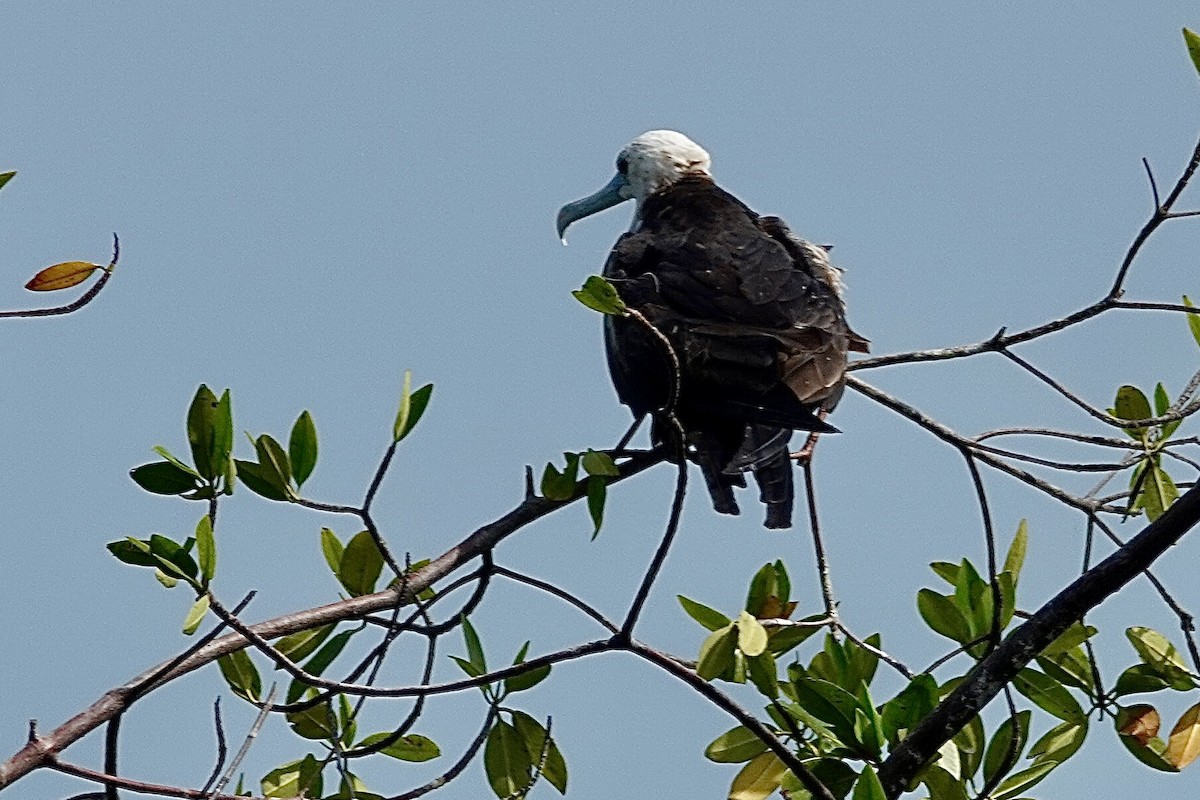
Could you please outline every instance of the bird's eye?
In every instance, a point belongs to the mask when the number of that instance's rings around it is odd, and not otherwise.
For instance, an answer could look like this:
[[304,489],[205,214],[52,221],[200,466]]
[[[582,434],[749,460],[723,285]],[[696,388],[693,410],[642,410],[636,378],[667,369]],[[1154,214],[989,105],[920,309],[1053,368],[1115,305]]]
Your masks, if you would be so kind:
[[616,164],[617,172],[622,175],[626,175],[628,171],[628,158],[623,154],[617,157]]

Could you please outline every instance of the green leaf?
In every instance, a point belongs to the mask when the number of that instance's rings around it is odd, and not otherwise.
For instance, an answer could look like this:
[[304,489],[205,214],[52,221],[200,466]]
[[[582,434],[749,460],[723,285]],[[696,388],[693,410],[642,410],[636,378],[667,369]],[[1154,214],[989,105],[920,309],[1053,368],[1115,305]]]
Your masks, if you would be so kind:
[[1001,782],[997,788],[995,794],[996,800],[1009,800],[1022,794],[1045,778],[1053,769],[1057,767],[1059,762],[1043,761],[1013,774]]
[[[441,755],[439,747],[431,740],[424,736],[416,734],[410,734],[400,737],[386,747],[376,752],[387,755],[398,760],[417,763],[430,760]],[[383,732],[367,736],[357,744],[357,748],[366,748],[391,737],[392,733]]]
[[546,744],[547,731],[540,722],[524,712],[513,710],[512,714],[514,726],[524,741],[533,767],[537,767],[541,758],[543,749],[547,751],[541,774],[560,794],[565,794],[568,780],[568,774],[565,760],[553,738]]
[[130,477],[143,489],[152,493],[164,495],[177,495],[196,490],[198,486],[196,478],[171,462],[164,461],[141,465],[131,470]]
[[1199,73],[1200,71],[1200,36],[1185,27],[1183,33],[1186,45],[1193,64]]
[[1153,521],[1159,518],[1179,496],[1178,489],[1169,475],[1155,460],[1148,468],[1147,478],[1143,483],[1142,489],[1138,499],[1138,504],[1144,509],[1149,520]]
[[1122,744],[1142,763],[1156,770],[1173,773],[1181,771],[1165,757],[1167,747],[1166,743],[1159,737],[1152,737],[1144,742],[1134,736],[1122,734],[1118,737]]
[[202,383],[194,396],[187,415],[187,434],[195,468],[202,477],[210,481],[217,477],[219,465],[214,424],[218,400],[214,393]]
[[731,620],[723,614],[705,605],[681,595],[676,596],[683,609],[690,617],[710,631],[718,630],[731,624]]
[[778,789],[788,769],[773,752],[766,752],[757,756],[745,765],[734,778],[728,794],[729,800],[764,800]]
[[320,541],[322,552],[327,563],[336,577],[339,570],[344,554],[344,548],[340,541],[334,532],[327,528],[322,528],[320,532]]
[[[1145,420],[1152,417],[1149,400],[1141,390],[1131,385],[1122,385],[1117,392],[1113,408],[1111,409],[1112,415],[1122,420],[1135,421]],[[1146,429],[1136,428],[1125,428],[1126,433],[1135,440],[1141,440]]]
[[[1019,711],[1016,717],[1017,723],[1015,735],[1016,741],[1014,748],[1013,744],[1014,738],[1013,717],[1008,717],[998,728],[987,748],[984,760],[984,781],[990,781],[997,775],[1010,770],[1017,764],[1027,740],[1029,725],[1032,714],[1029,710]],[[1010,750],[1012,756],[1009,760]]]
[[286,718],[293,731],[300,737],[314,741],[334,740],[338,734],[338,727],[336,718],[330,704],[326,701],[300,711],[287,713]]
[[751,681],[763,696],[773,699],[777,698],[779,694],[778,670],[773,656],[768,649],[757,656],[746,658],[748,673]]
[[959,751],[960,761],[960,776],[968,779],[973,777],[981,765],[984,757],[986,736],[981,718],[977,715],[953,736],[952,741]]
[[908,685],[883,706],[882,721],[884,735],[888,741],[894,743],[900,740],[900,732],[912,729],[937,706],[939,698],[937,683],[931,675],[919,674]]
[[[1187,313],[1187,320],[1189,329],[1196,343],[1200,346],[1200,314],[1194,313]],[[1183,295],[1183,303],[1191,309],[1195,306],[1188,296]],[[1192,42],[1196,35],[1190,34],[1193,39],[1189,39],[1189,49],[1191,49]]]
[[930,564],[931,569],[940,577],[946,581],[952,586],[957,584],[960,569],[960,565],[954,563],[942,561],[937,561]]
[[486,659],[479,636],[468,619],[465,616],[462,620],[462,629],[468,656],[468,662],[482,674],[487,672]]
[[738,638],[733,623],[713,632],[706,638],[701,647],[697,667],[697,674],[706,681],[710,681],[725,674],[734,664],[734,649]]
[[185,618],[182,631],[186,635],[192,635],[198,628],[202,622],[210,607],[210,598],[208,594],[204,594],[199,597],[192,606]]
[[254,462],[239,459],[235,459],[236,474],[238,479],[253,492],[267,499],[278,501],[285,501],[289,499],[287,492],[280,482],[278,475]]
[[1056,717],[1068,722],[1081,723],[1086,722],[1087,716],[1078,702],[1062,684],[1037,670],[1026,668],[1020,671],[1014,679],[1014,688],[1044,710]]
[[427,384],[421,387],[414,392],[410,392],[411,382],[411,371],[405,370],[399,407],[393,428],[393,442],[399,442],[408,436],[422,416],[429,402],[433,388],[433,384]]
[[1019,575],[1025,559],[1028,539],[1028,525],[1027,520],[1023,519],[1019,522],[1016,533],[1007,552],[1002,571],[1011,573],[1014,585],[1018,582]]
[[374,539],[368,531],[362,531],[354,536],[347,544],[337,572],[338,579],[351,596],[361,596],[374,592],[376,583],[381,573],[384,562],[383,557]]
[[1152,668],[1175,688],[1183,690],[1192,688],[1195,683],[1182,656],[1164,635],[1149,628],[1138,626],[1127,629],[1126,635],[1144,663]]
[[[320,676],[333,662],[340,654],[352,637],[360,628],[341,632],[323,645],[320,649],[304,666],[304,671],[315,676]],[[309,686],[300,680],[294,680],[290,683],[285,702],[295,703]]]
[[150,553],[157,558],[158,565],[169,575],[187,580],[196,578],[199,573],[199,567],[188,552],[193,540],[189,540],[186,545],[181,545],[167,537],[156,534],[152,534],[149,541]]
[[572,294],[576,299],[587,307],[605,314],[616,315],[624,314],[626,308],[625,304],[618,294],[614,286],[602,277],[593,275],[587,278],[581,289],[573,291]]
[[302,795],[308,797],[320,797],[323,792],[323,786],[320,763],[313,755],[309,754],[302,759],[285,764],[268,773],[260,782],[264,796],[272,798],[294,798]]
[[484,768],[490,785],[499,798],[508,798],[525,789],[530,781],[532,765],[524,740],[513,726],[498,719],[488,734],[484,750]]
[[1072,649],[1048,656],[1040,655],[1036,657],[1036,662],[1048,676],[1065,685],[1081,689],[1090,694],[1094,687],[1094,678],[1092,666],[1084,649],[1077,646]]
[[166,588],[171,589],[178,585],[179,580],[168,575],[160,569],[155,569],[154,574],[156,580]]
[[565,467],[561,473],[551,462],[547,464],[542,477],[541,486],[542,494],[548,499],[561,502],[572,499],[575,495],[578,468],[580,459],[579,454],[575,453],[564,453]]
[[[1155,409],[1155,415],[1160,416],[1166,414],[1170,407],[1171,403],[1170,397],[1162,382],[1157,382],[1155,389],[1154,397]],[[1167,440],[1182,423],[1183,419],[1179,419],[1161,425],[1159,440]]]
[[[769,640],[768,649],[777,657],[781,656],[806,640],[819,631],[821,627],[817,625],[795,625],[769,627]],[[810,616],[799,621],[802,623],[815,623],[825,619],[824,613]]]
[[854,788],[852,800],[887,800],[887,796],[884,791],[882,785],[870,764],[866,764]]
[[1082,745],[1087,735],[1088,727],[1086,718],[1081,722],[1063,722],[1053,727],[1046,733],[1030,748],[1028,756],[1036,761],[1052,761],[1056,763],[1062,763],[1069,759]]
[[267,479],[273,486],[279,489],[284,493],[285,497],[290,499],[292,493],[290,485],[292,478],[291,464],[287,454],[279,442],[268,434],[262,434],[254,441],[261,475]]
[[336,623],[300,631],[280,638],[274,645],[277,650],[294,662],[298,663],[309,656],[323,643],[336,627]]
[[613,460],[607,453],[595,451],[589,448],[582,457],[581,463],[586,473],[593,476],[612,477],[618,477],[620,473]]
[[767,631],[759,621],[743,610],[738,619],[738,646],[745,656],[752,657],[759,655],[765,651],[768,641]]
[[216,546],[210,517],[206,514],[200,518],[196,528],[195,535],[202,585],[207,586],[215,574],[216,562]]
[[593,475],[588,477],[587,486],[587,505],[594,527],[592,537],[593,541],[599,533],[602,525],[607,491],[605,478]]
[[218,666],[230,689],[237,695],[253,703],[258,702],[261,696],[261,679],[256,667],[245,650],[238,650],[218,658]]
[[745,607],[745,611],[758,619],[768,604],[769,598],[774,597],[781,600],[778,583],[778,575],[773,564],[766,564],[756,572],[751,581],[748,591]]
[[719,763],[740,763],[748,761],[766,751],[766,744],[755,734],[743,726],[737,726],[724,733],[711,742],[705,750],[705,755],[709,760]]
[[830,727],[837,738],[846,743],[853,742],[857,739],[853,723],[856,710],[859,706],[858,700],[843,688],[827,681],[809,677],[801,677],[791,682],[799,705]]
[[150,552],[149,545],[132,537],[125,538],[127,539],[110,542],[106,546],[112,555],[122,562],[136,566],[155,567],[159,564],[157,560]]
[[[504,680],[505,691],[510,693],[523,691],[532,688],[545,679],[551,673],[551,665],[547,664]],[[513,661],[514,665],[523,663],[530,644],[527,640]]]
[[10,171],[6,172],[0,173],[0,188],[7,184],[17,173],[14,171]]
[[930,791],[930,800],[970,800],[962,782],[948,773],[945,769],[937,766],[932,766],[921,773],[920,777]]
[[302,486],[314,469],[318,455],[318,441],[315,426],[310,414],[306,409],[299,416],[293,426],[289,440],[288,454],[297,486]]
[[166,447],[157,445],[151,448],[153,452],[161,456],[167,461],[178,467],[182,471],[199,479],[200,475],[193,468],[176,457]]
[[1116,696],[1124,696],[1132,694],[1149,693],[1160,691],[1171,687],[1171,683],[1159,673],[1155,667],[1145,664],[1138,664],[1123,671],[1116,682],[1115,690]]
[[929,627],[934,631],[961,644],[972,640],[969,623],[957,604],[948,597],[923,587],[918,593],[918,609],[921,616]]

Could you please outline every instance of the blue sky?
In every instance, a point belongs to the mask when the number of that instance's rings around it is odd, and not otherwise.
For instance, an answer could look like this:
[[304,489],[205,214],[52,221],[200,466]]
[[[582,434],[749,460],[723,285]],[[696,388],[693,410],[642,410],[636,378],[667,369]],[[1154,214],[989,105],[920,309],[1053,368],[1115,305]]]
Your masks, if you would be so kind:
[[[126,4],[27,6],[8,16],[0,61],[0,169],[20,172],[0,195],[0,308],[38,303],[19,288],[36,269],[61,260],[107,260],[111,231],[123,237],[120,272],[96,303],[74,317],[5,323],[0,346],[6,414],[0,415],[0,638],[0,751],[16,751],[32,716],[48,729],[184,643],[177,630],[188,600],[109,558],[102,544],[128,534],[185,534],[200,509],[139,492],[126,475],[157,443],[184,450],[183,413],[197,384],[232,388],[238,428],[284,434],[301,408],[313,412],[323,456],[307,488],[321,500],[357,500],[386,444],[403,369],[437,385],[427,417],[405,446],[377,504],[395,549],[433,556],[520,500],[522,465],[613,443],[627,423],[603,367],[598,319],[568,295],[602,260],[632,211],[624,206],[575,226],[565,250],[553,233],[554,211],[607,181],[618,149],[644,129],[682,129],[712,152],[716,178],[758,211],[781,214],[805,237],[834,244],[848,282],[851,320],[880,353],[961,343],[1048,320],[1099,298],[1151,206],[1139,158],[1148,156],[1165,185],[1182,166],[1198,134],[1200,87],[1178,29],[1199,24],[1193,3],[1054,3],[1003,9],[941,4],[608,4],[528,3],[470,10],[443,4]],[[901,419],[850,393],[834,418],[845,433],[822,443],[817,476],[836,586],[847,622],[914,664],[926,664],[942,646],[917,623],[915,590],[934,583],[928,561],[983,556],[977,513],[960,457]],[[576,797],[721,797],[734,771],[703,760],[703,745],[732,724],[671,680],[628,658],[609,656],[562,668],[527,698],[531,714],[553,714]],[[683,533],[652,598],[640,635],[684,655],[698,648],[701,631],[678,611],[676,592],[733,611],[758,565],[784,557],[810,611],[820,604],[807,532],[765,533],[757,509],[735,519],[714,516],[701,495],[689,498]],[[672,476],[662,468],[614,491],[606,530],[594,543],[581,508],[557,514],[504,544],[500,561],[562,582],[615,615],[623,610],[665,520]],[[298,512],[240,493],[222,510],[220,591],[230,599],[257,588],[253,620],[333,599],[336,589],[319,558],[316,533],[323,524],[350,536],[350,522]],[[1122,314],[1055,337],[1022,351],[1099,406],[1124,382],[1179,389],[1195,369],[1196,350],[1177,316]],[[1096,432],[1091,420],[996,358],[875,371],[864,376],[966,433],[1020,423]],[[198,785],[212,764],[208,706],[222,683],[208,670],[149,700],[125,723],[124,771],[146,779]],[[1003,536],[1028,517],[1033,539],[1022,607],[1036,607],[1079,569],[1082,523],[1028,491],[989,475]],[[1200,789],[1200,771],[1166,778],[1142,768],[1102,729],[1084,754],[1042,786],[1040,796],[1064,799]],[[537,652],[593,635],[583,620],[523,592],[500,588],[475,622],[498,657],[531,637]],[[1178,222],[1152,240],[1129,282],[1130,298],[1169,300],[1200,291],[1194,259],[1199,223]],[[1176,627],[1141,580],[1095,617],[1112,674],[1135,658],[1120,632],[1130,624]],[[483,710],[475,695],[435,704],[422,731],[454,755],[471,737]],[[1196,542],[1184,540],[1159,570],[1193,610]],[[305,751],[278,725],[252,751],[250,777]],[[396,794],[445,768],[370,769],[373,789]],[[37,800],[83,791],[73,782],[42,773],[12,792]],[[478,766],[447,797],[485,796]],[[100,743],[88,739],[67,754],[95,765]],[[231,732],[249,724],[248,709],[228,705]],[[379,728],[401,712],[379,709]]]

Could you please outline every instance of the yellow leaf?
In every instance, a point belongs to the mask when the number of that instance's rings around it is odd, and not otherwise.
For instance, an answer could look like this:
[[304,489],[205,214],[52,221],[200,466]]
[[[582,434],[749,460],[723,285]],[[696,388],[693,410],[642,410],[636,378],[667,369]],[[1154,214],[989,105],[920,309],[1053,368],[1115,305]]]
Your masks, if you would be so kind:
[[33,277],[24,287],[31,291],[54,291],[72,287],[86,280],[92,272],[103,267],[88,262],[74,261],[56,264],[42,270]]
[[1118,733],[1132,737],[1144,745],[1157,735],[1161,722],[1161,718],[1158,711],[1152,706],[1145,704],[1136,704],[1121,710],[1118,715],[1117,722]]
[[771,795],[780,785],[787,768],[774,753],[768,752],[761,754],[746,764],[734,779],[728,796],[729,800],[763,800]]
[[1181,717],[1174,727],[1169,737],[1164,757],[1178,769],[1182,769],[1194,761],[1200,754],[1200,703],[1189,708]]

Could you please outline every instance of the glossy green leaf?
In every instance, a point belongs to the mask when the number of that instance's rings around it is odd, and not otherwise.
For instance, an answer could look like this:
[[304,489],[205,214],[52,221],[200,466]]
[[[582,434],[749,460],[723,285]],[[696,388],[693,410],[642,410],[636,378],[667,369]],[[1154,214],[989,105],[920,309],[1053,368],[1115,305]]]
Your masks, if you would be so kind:
[[274,643],[276,649],[295,663],[299,663],[318,649],[321,645],[336,628],[336,623],[322,626],[297,632],[283,637]]
[[151,553],[148,544],[131,536],[125,539],[108,543],[106,547],[114,557],[125,563],[137,566],[150,567],[157,567],[158,561]]
[[196,579],[199,574],[199,567],[188,552],[193,541],[189,539],[187,545],[182,545],[167,537],[157,534],[152,534],[148,542],[151,554],[157,557],[158,566],[168,574],[183,579]]
[[731,624],[713,632],[706,638],[701,647],[697,667],[697,674],[706,681],[710,681],[726,673],[734,664],[734,650],[737,639],[735,625]]
[[552,737],[547,745],[546,740],[547,731],[540,722],[524,712],[515,709],[512,713],[514,726],[525,743],[532,764],[536,769],[545,749],[545,761],[541,765],[541,776],[561,794],[566,794],[568,775],[566,762]]
[[705,755],[709,760],[719,763],[742,763],[750,760],[767,750],[766,744],[755,734],[743,726],[737,726],[717,737],[705,750]]
[[587,278],[581,289],[573,291],[572,295],[580,302],[587,307],[605,314],[616,315],[624,314],[626,308],[625,304],[618,294],[614,286],[602,277],[593,275]]
[[182,628],[182,632],[186,635],[192,635],[199,627],[210,608],[210,598],[208,594],[204,594],[199,597],[192,606],[185,618]]
[[210,517],[206,514],[199,519],[194,535],[197,545],[197,556],[199,563],[202,585],[207,586],[215,574],[216,562],[216,546]]
[[525,789],[530,782],[532,765],[524,740],[513,726],[502,720],[497,720],[487,737],[484,749],[484,765],[486,776],[493,790],[499,798],[508,798]]
[[410,391],[412,378],[411,371],[406,370],[404,374],[400,403],[393,427],[393,441],[399,442],[408,436],[423,415],[430,399],[433,388],[433,384],[427,384],[414,391]]
[[285,764],[268,773],[261,781],[261,786],[264,796],[270,798],[293,798],[301,796],[312,797],[320,797],[324,791],[320,763],[313,755],[309,754],[302,759]]
[[252,702],[258,702],[261,698],[261,680],[257,668],[244,650],[238,650],[218,658],[218,666],[230,689],[237,695]]
[[318,455],[318,441],[315,425],[309,412],[305,410],[300,415],[294,424],[290,434],[288,452],[289,459],[292,466],[292,470],[297,486],[301,486],[311,474],[315,466]]
[[279,481],[279,477],[274,471],[265,469],[256,463],[235,458],[236,476],[251,491],[267,499],[278,501],[285,501],[289,499],[287,491]]
[[910,730],[935,708],[939,700],[937,683],[931,675],[919,674],[909,684],[883,706],[882,723],[885,738],[892,743],[899,741],[901,732]]
[[598,535],[602,526],[607,493],[607,484],[605,478],[593,475],[587,479],[587,502],[589,514],[593,523],[593,529],[592,538],[595,539]]
[[[304,664],[304,671],[314,676],[320,676],[337,658],[358,629],[341,632],[325,643],[309,661]],[[293,680],[290,685],[286,697],[286,702],[293,703],[298,700],[308,687],[302,680]]]
[[347,544],[338,569],[337,576],[342,585],[352,597],[374,593],[376,583],[381,573],[384,561],[378,546],[368,530],[357,533]]
[[827,681],[809,677],[802,677],[791,682],[800,706],[827,725],[838,739],[847,743],[855,741],[856,737],[853,723],[855,716],[855,710],[859,707],[858,700],[843,688]]
[[579,453],[564,453],[565,467],[561,472],[551,463],[547,464],[542,477],[541,486],[542,494],[548,499],[558,501],[564,501],[572,499],[575,495],[577,477],[580,458]]
[[970,800],[962,782],[951,775],[943,768],[936,766],[932,766],[921,773],[921,779],[930,792],[930,800]]
[[187,474],[199,479],[200,475],[189,465],[185,463],[178,458],[165,447],[161,445],[152,446],[152,451],[164,458],[167,461],[173,464]]
[[1146,477],[1138,498],[1138,505],[1145,510],[1148,519],[1153,521],[1159,518],[1179,496],[1178,489],[1168,473],[1155,461],[1146,468]]
[[977,715],[953,736],[952,741],[959,750],[961,777],[966,778],[972,778],[982,764],[985,753],[986,734],[981,718]]
[[1118,678],[1114,691],[1119,696],[1144,693],[1151,693],[1171,688],[1171,682],[1161,675],[1155,667],[1145,664],[1138,664],[1123,671]]
[[1014,679],[1014,687],[1039,707],[1056,717],[1068,722],[1081,723],[1086,722],[1087,716],[1078,702],[1062,684],[1043,673],[1030,668],[1025,668],[1020,671]]
[[[1139,421],[1148,419],[1153,416],[1149,401],[1143,392],[1135,386],[1129,385],[1122,385],[1117,392],[1113,407],[1110,411],[1117,419],[1132,421]],[[1143,436],[1146,429],[1138,428],[1125,428],[1126,434],[1139,441]]]
[[1058,762],[1050,761],[1043,761],[1025,769],[1015,772],[1000,783],[994,795],[997,800],[1011,800],[1023,794],[1030,788],[1043,780],[1054,769],[1058,766]]
[[1016,727],[1014,732],[1013,717],[1005,719],[1000,725],[988,745],[983,762],[984,781],[990,781],[1003,771],[1008,773],[1018,762],[1027,740],[1030,721],[1032,714],[1028,709],[1016,714]]
[[718,630],[731,624],[731,620],[720,612],[707,606],[682,595],[676,596],[683,609],[691,618],[710,631]]
[[1150,628],[1136,626],[1127,629],[1126,634],[1142,661],[1154,669],[1174,687],[1185,690],[1192,687],[1195,683],[1181,654],[1165,636]]
[[1035,742],[1029,751],[1028,756],[1036,761],[1052,761],[1056,763],[1062,763],[1069,759],[1082,745],[1089,729],[1086,718],[1081,722],[1063,722],[1053,727]]
[[881,783],[871,765],[866,763],[854,788],[852,800],[887,800],[887,796],[884,791]]
[[[548,664],[503,680],[505,689],[509,693],[522,691],[532,688],[545,679],[551,673],[551,665]],[[523,663],[531,642],[526,641],[513,661],[514,665]]]
[[311,740],[319,741],[336,739],[338,732],[338,726],[336,718],[330,704],[326,701],[300,711],[286,713],[286,718],[292,730],[300,737]]
[[606,453],[588,449],[582,457],[581,463],[587,475],[607,477],[618,477],[620,473],[612,458]]
[[935,561],[930,564],[931,569],[941,578],[953,586],[957,584],[960,569],[960,565],[954,563],[942,561]]
[[320,543],[322,552],[327,564],[335,575],[338,573],[344,554],[344,547],[334,532],[327,528],[322,528],[320,532]]
[[969,623],[956,603],[948,597],[923,587],[918,593],[918,610],[922,618],[932,630],[960,644],[972,640]]
[[218,468],[220,463],[216,457],[215,417],[218,398],[206,385],[202,384],[194,396],[187,415],[187,435],[196,471],[205,479],[212,480],[219,474]]
[[778,789],[788,769],[773,752],[766,752],[757,756],[746,764],[735,777],[731,785],[728,795],[728,800],[764,800]]
[[768,641],[767,631],[760,622],[744,610],[740,615],[738,621],[738,647],[747,658],[757,656],[765,651]]
[[1050,655],[1040,655],[1036,657],[1036,663],[1050,677],[1066,686],[1070,686],[1091,693],[1094,686],[1094,672],[1085,650],[1080,645],[1071,649]]
[[[1185,27],[1183,30],[1183,34],[1188,52],[1195,68],[1200,72],[1200,38],[1197,34]],[[1197,338],[1200,339],[1200,333]]]
[[1007,552],[1002,571],[1008,572],[1012,575],[1014,586],[1018,581],[1020,572],[1025,560],[1028,541],[1028,521],[1023,519],[1019,522],[1017,530]]
[[287,497],[291,497],[292,468],[287,454],[280,443],[268,434],[262,434],[254,441],[261,474],[274,486],[281,489]]
[[757,656],[745,658],[749,678],[762,695],[775,700],[779,695],[778,669],[773,656],[768,649]]
[[130,471],[130,477],[143,489],[152,493],[164,495],[179,495],[195,490],[198,486],[196,478],[171,462],[165,461],[146,464],[136,467]]
[[[1188,313],[1186,316],[1189,329],[1196,343],[1200,346],[1200,314],[1196,313]],[[1194,305],[1187,295],[1183,295],[1183,303],[1190,308],[1194,308]],[[1193,38],[1196,35],[1192,34]]]
[[[441,755],[440,748],[431,740],[424,736],[416,734],[409,734],[400,737],[386,747],[377,752],[402,761],[417,763],[430,760]],[[356,748],[366,748],[392,737],[392,733],[383,732],[370,735],[359,741]]]
[[479,637],[472,624],[464,616],[461,626],[469,663],[479,670],[480,674],[487,673],[487,664],[483,648]]

